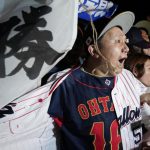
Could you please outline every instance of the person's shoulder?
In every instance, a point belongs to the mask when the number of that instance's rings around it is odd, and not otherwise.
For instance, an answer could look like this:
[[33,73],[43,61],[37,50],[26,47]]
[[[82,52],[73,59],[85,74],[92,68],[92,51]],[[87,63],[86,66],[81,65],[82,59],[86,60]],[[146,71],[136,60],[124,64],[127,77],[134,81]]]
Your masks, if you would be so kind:
[[123,69],[121,74],[119,75],[125,75],[135,78],[133,74],[130,70],[124,69]]
[[67,68],[67,69],[59,71],[53,74],[49,77],[48,82],[52,82],[58,80],[59,78],[63,78],[65,76],[69,75],[69,74],[71,70],[71,68]]
[[125,79],[123,80],[129,81],[133,83],[136,83],[137,85],[137,79],[136,78],[130,70],[124,69],[122,71],[118,76],[120,79]]
[[75,72],[79,72],[79,70],[80,66],[77,67],[75,67],[64,69],[66,70],[59,71],[51,75],[49,79],[48,78],[48,83],[52,83],[52,85],[56,83],[61,83],[58,85],[62,85],[62,83],[66,85],[66,84],[70,84],[75,80],[71,77],[73,76],[77,76],[78,73]]

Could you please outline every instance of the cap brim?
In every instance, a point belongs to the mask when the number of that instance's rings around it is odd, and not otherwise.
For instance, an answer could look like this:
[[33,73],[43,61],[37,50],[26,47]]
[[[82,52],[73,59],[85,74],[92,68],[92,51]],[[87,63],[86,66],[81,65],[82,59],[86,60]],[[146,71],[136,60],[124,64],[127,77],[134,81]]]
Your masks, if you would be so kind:
[[133,12],[129,11],[125,11],[125,12],[119,14],[112,19],[104,28],[101,32],[98,38],[100,38],[105,32],[111,28],[116,26],[120,26],[125,34],[126,34],[133,25],[135,18],[135,16]]
[[145,28],[148,32],[149,36],[150,34],[150,21],[144,20],[142,20],[138,22],[133,26],[140,28]]
[[150,47],[150,43],[144,40],[139,42],[138,42],[135,44],[134,45],[139,47],[143,49],[149,49]]

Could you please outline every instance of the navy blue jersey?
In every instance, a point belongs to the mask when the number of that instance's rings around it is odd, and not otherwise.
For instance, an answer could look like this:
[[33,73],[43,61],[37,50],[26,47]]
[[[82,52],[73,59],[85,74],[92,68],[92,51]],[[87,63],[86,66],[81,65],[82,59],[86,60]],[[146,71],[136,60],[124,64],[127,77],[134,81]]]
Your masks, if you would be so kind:
[[99,78],[99,77],[92,76],[78,68],[78,69],[72,71],[70,75],[60,84],[54,92],[52,96],[50,106],[48,112],[54,119],[61,128],[63,150],[101,150],[105,149],[109,150],[112,149],[117,150],[121,144],[121,136],[120,136],[118,124],[115,111],[114,112],[114,107],[111,96],[111,92],[114,86],[114,77],[103,77]]

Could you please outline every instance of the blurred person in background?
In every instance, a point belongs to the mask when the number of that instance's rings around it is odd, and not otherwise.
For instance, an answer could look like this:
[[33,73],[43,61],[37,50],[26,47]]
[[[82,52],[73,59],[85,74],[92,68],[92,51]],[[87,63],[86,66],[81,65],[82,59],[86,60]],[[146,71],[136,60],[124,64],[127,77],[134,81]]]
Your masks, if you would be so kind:
[[146,32],[147,31],[143,29],[141,30],[138,28],[133,26],[126,35],[129,41],[128,45],[130,49],[129,55],[130,54],[139,53],[143,53],[150,56],[150,41]]
[[143,142],[143,147],[145,147],[150,148],[148,145],[148,144],[150,141],[150,105],[149,107],[150,103],[150,56],[149,56],[142,54],[137,53],[133,55],[129,55],[126,61],[126,65],[128,66],[127,70],[128,68],[134,75],[136,77],[140,87],[142,89],[140,94],[141,96],[140,98],[142,111],[142,115],[143,119],[142,118],[143,130],[144,135]]

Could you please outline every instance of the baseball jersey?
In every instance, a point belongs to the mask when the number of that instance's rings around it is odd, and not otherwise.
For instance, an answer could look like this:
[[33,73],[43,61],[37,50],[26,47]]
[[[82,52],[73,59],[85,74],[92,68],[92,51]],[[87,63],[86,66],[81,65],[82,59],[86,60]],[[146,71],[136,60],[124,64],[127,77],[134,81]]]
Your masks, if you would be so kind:
[[123,144],[123,149],[126,150],[132,149],[138,147],[141,141],[142,137],[142,132],[140,124],[141,116],[139,97],[136,85],[133,75],[129,71],[125,70],[114,78],[112,77],[105,77],[101,78],[92,76],[80,70],[80,68],[73,71],[59,86],[53,93],[48,113],[53,117],[55,121],[61,129],[62,139],[62,145],[65,150],[70,149],[78,149],[82,150],[87,149],[93,149],[97,150],[106,149],[121,149],[121,145]]
[[[63,72],[56,74],[52,78],[47,84],[36,89],[13,101],[1,109],[0,110],[0,150],[55,150],[59,150],[58,138],[57,141],[56,143],[56,137],[55,128],[53,123],[53,119],[50,117],[48,113],[47,113],[51,97],[51,94],[64,79],[65,77],[65,73],[69,71],[65,69],[65,72],[61,71]],[[59,137],[58,133],[57,131],[57,137]]]
[[[54,127],[52,118],[47,113],[50,103],[52,94],[66,78],[73,71],[69,69],[70,70],[64,70],[53,75],[47,84],[34,90],[15,100],[10,103],[4,107],[0,111],[0,149],[5,150],[34,150],[34,149],[38,150],[42,149],[47,150],[54,150],[59,149],[59,131]],[[100,123],[94,125],[90,133],[91,136],[90,141],[92,137],[100,138],[103,144],[106,141],[110,140],[110,135],[116,136],[117,143],[122,142],[123,149],[126,150],[133,149],[138,146],[142,137],[141,133],[141,129],[137,126],[133,126],[131,131],[131,125],[141,119],[139,107],[139,96],[137,91],[137,87],[134,76],[127,70],[123,70],[123,72],[115,77],[115,82],[114,78],[110,78],[104,83],[104,81],[99,81],[100,85],[99,86],[104,84],[106,88],[110,83],[110,88],[106,89],[108,93],[103,93],[102,98],[97,99],[97,98],[87,100],[88,103],[79,106],[80,118],[85,119],[85,123],[89,113],[89,117],[92,121],[94,120],[90,118],[96,117],[95,119],[99,119],[95,116],[91,116],[99,111],[100,111],[100,115],[105,111],[113,116],[108,121],[107,127],[109,127],[109,123],[111,124],[112,120],[117,117],[118,123],[114,122],[110,129],[115,126],[121,130],[116,135],[116,130],[112,130],[111,134],[106,137],[104,133],[103,136],[96,136],[97,130],[101,129],[99,133],[105,129],[105,125]],[[111,102],[111,97],[106,104],[102,102],[105,98],[106,102],[109,98],[104,96],[111,93],[113,103]],[[72,96],[68,102],[68,109],[75,109],[70,104]],[[54,118],[59,125],[63,127],[62,122],[56,118]],[[116,115],[113,112],[113,104],[115,109]],[[71,118],[71,122],[77,116],[72,115],[74,118]],[[121,134],[121,140],[120,142],[119,133]],[[83,89],[82,94],[86,96]],[[93,83],[88,87],[92,88]],[[101,90],[96,88],[96,92]],[[112,89],[114,81],[115,83],[113,89]],[[79,142],[77,139],[73,142]],[[102,144],[98,142],[93,144]],[[110,116],[106,115],[105,119]],[[71,133],[75,133],[73,129]],[[100,128],[96,129],[98,125]],[[76,138],[75,135],[72,139]],[[67,126],[69,130],[70,126]],[[112,106],[110,110],[111,104],[112,103]],[[76,133],[78,135],[81,133]],[[88,129],[83,130],[87,131]],[[70,84],[70,88],[72,88]],[[53,132],[56,130],[57,132]]]
[[85,150],[89,150],[116,149],[114,150],[120,149],[121,145],[121,139],[119,131],[119,128],[115,111],[114,106],[112,101],[111,92],[114,86],[114,82],[115,78],[113,77],[105,77],[101,78],[89,75],[89,74],[82,71],[78,68],[73,71],[59,86],[54,92],[51,99],[51,102],[48,113],[53,117],[57,124],[61,127],[62,133],[62,145],[63,149],[68,150],[78,150],[76,149]]

